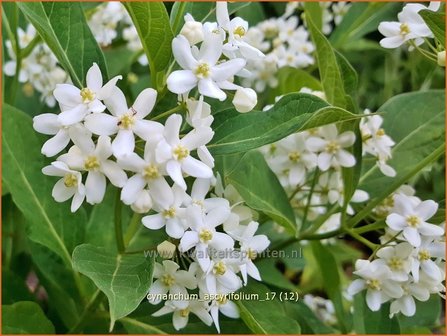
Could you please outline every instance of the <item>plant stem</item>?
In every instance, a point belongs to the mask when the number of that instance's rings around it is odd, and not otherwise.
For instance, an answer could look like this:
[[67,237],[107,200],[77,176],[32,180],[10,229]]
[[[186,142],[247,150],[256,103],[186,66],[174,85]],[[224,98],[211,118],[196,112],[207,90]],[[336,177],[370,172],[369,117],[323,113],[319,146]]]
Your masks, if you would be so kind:
[[385,227],[385,223],[384,220],[380,220],[380,221],[370,224],[360,227],[352,229],[353,232],[360,234],[367,232],[373,231],[384,228]]
[[318,179],[319,173],[319,169],[317,168],[316,167],[312,181],[311,187],[307,198],[306,206],[304,210],[302,223],[301,227],[304,228],[305,228],[306,223],[311,200],[316,183],[316,182]]
[[183,14],[187,3],[183,1],[181,1],[179,6],[178,11],[173,24],[172,27],[172,31],[173,31],[175,35],[179,29],[180,23],[183,17]]
[[90,314],[101,302],[103,298],[103,296],[100,290],[99,289],[95,291],[95,292],[85,307],[84,310],[76,324],[68,331],[68,334],[76,334],[80,332],[87,318]]
[[184,109],[184,105],[182,104],[180,104],[175,107],[156,116],[151,119],[153,121],[155,121],[161,119],[174,113],[180,111]]
[[355,232],[351,230],[347,229],[345,229],[345,232],[352,237],[368,247],[373,251],[377,248],[377,244],[375,244],[371,242],[365,238],[361,236]]
[[122,206],[119,193],[117,193],[117,196],[115,204],[115,235],[117,247],[117,249],[120,254],[124,253],[125,249],[122,226],[121,215]]
[[141,219],[142,215],[138,213],[134,213],[130,221],[125,233],[124,238],[124,246],[128,247],[128,245],[139,228],[141,223]]
[[391,243],[396,240],[396,238],[403,232],[401,231],[400,231],[396,234],[385,243],[381,245],[380,245],[374,250],[372,254],[369,258],[368,260],[372,260],[380,249],[387,246]]

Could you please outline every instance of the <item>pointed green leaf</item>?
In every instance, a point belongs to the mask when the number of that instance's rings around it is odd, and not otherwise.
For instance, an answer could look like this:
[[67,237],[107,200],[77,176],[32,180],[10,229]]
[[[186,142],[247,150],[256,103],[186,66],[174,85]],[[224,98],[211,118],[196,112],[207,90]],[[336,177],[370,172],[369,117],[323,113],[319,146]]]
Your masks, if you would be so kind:
[[80,2],[21,2],[17,4],[23,13],[36,29],[39,34],[56,56],[63,67],[69,74],[74,84],[79,87],[83,87],[85,83],[84,79],[87,72],[94,62],[98,64],[105,79],[108,77],[104,56],[87,24],[82,7]]
[[2,305],[2,334],[54,334],[55,330],[53,325],[50,320],[46,317],[41,308],[37,303],[26,301],[22,301],[11,305]]
[[111,253],[106,249],[87,244],[83,244],[76,247],[73,253],[73,266],[76,270],[90,278],[101,291],[105,293],[108,299],[111,323],[111,330],[116,320],[126,316],[136,309],[143,299],[145,298],[152,283],[152,278],[154,258],[146,258],[143,254],[139,255],[118,255]]
[[439,13],[428,10],[423,10],[418,12],[419,15],[421,15],[425,22],[433,33],[437,41],[445,48],[445,24],[446,18],[445,13]]

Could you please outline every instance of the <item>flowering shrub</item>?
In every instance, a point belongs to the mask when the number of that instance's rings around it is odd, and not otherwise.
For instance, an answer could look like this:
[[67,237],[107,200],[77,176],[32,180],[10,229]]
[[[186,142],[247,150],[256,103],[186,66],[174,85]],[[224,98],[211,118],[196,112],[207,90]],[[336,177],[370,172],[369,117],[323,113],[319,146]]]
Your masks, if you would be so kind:
[[267,3],[110,2],[102,3],[58,2],[3,3],[4,44],[3,161],[3,333],[240,333],[270,334],[327,333],[407,333],[437,332],[442,329],[440,315],[445,290],[444,127],[445,5],[435,2],[429,4],[317,2]]

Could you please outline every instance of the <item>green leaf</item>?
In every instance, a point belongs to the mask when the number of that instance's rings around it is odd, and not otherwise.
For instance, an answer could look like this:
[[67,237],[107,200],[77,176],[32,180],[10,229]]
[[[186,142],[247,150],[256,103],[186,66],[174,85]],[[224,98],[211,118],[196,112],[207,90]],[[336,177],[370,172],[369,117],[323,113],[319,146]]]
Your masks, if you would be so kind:
[[421,15],[425,22],[433,33],[437,41],[441,44],[444,49],[445,47],[445,24],[446,18],[445,13],[439,13],[428,10],[422,10],[417,13]]
[[306,14],[306,21],[310,18],[315,25],[317,29],[321,31],[323,24],[323,10],[320,2],[304,2],[304,7]]
[[317,79],[306,71],[300,69],[289,67],[282,67],[277,74],[278,82],[279,82],[277,87],[270,90],[271,91],[269,95],[272,101],[274,101],[275,97],[294,92],[298,92],[304,87],[308,88],[313,90],[322,91],[322,86],[318,79]]
[[286,194],[275,174],[269,168],[262,154],[256,151],[251,151],[244,155],[241,159],[233,171],[226,176],[226,182],[233,185],[237,190],[249,207],[262,212],[287,229],[290,234],[296,234],[295,216]]
[[360,293],[354,296],[354,312],[353,327],[357,334],[400,334],[400,329],[399,322],[396,316],[391,319],[389,317],[390,304],[386,303],[382,305],[379,311],[375,312],[371,311],[367,306],[364,293]]
[[26,301],[22,301],[11,305],[2,305],[2,334],[54,334],[55,330],[53,325],[50,320],[49,321],[38,304],[33,302]]
[[349,330],[348,325],[348,316],[345,311],[343,306],[342,291],[339,270],[335,258],[329,250],[318,241],[312,241],[311,244],[313,253],[317,262],[322,275],[324,288],[330,300],[333,302],[337,319],[342,333],[345,333]]
[[[173,38],[173,33],[170,27],[168,14],[164,5],[162,2],[126,2],[124,4],[131,17],[136,28],[149,62],[149,66],[152,73],[156,73],[163,72],[169,65],[172,53],[171,48],[171,42]],[[156,82],[151,84],[155,86]]]
[[254,2],[249,2],[247,6],[244,7],[237,10],[236,15],[243,18],[245,20],[249,23],[249,26],[253,26],[262,21],[266,19],[262,3]]
[[108,299],[111,323],[110,329],[112,331],[115,321],[125,316],[134,311],[145,297],[149,289],[152,282],[152,278],[154,259],[148,259],[143,255],[118,255],[111,253],[106,249],[87,244],[83,244],[76,247],[73,253],[73,266],[76,270],[90,278],[101,291],[105,293]]
[[61,64],[69,74],[74,84],[79,87],[83,86],[85,75],[94,62],[98,64],[105,79],[108,77],[104,56],[87,24],[82,7],[80,2],[22,2],[17,4],[23,13],[36,29],[42,38],[53,52]]
[[11,304],[15,303],[19,301],[33,301],[34,298],[27,286],[24,279],[18,275],[8,270],[2,269],[2,304]]
[[385,131],[396,143],[392,150],[393,158],[387,163],[397,171],[396,177],[388,177],[383,175],[375,165],[363,174],[361,179],[360,188],[369,192],[371,199],[383,194],[383,186],[390,185],[406,175],[422,162],[426,158],[444,144],[445,126],[445,93],[441,91],[432,90],[434,91],[416,92],[408,93],[399,95],[392,98],[377,110],[383,115],[384,121],[382,126]]
[[[266,295],[268,295],[271,291],[262,284],[252,281],[249,285],[243,288],[244,295],[257,295],[259,299],[259,300],[243,300],[236,302],[240,310],[240,317],[253,333],[258,334],[300,334],[300,327],[297,322],[286,315],[284,307],[278,299],[266,300]],[[265,300],[261,303],[258,301],[260,300]]]
[[327,100],[331,104],[339,107],[346,108],[347,106],[346,95],[340,67],[337,61],[337,58],[334,50],[329,42],[317,27],[313,21],[308,11],[306,11],[306,19],[311,36],[316,48],[316,56],[321,80]]
[[72,214],[67,203],[56,203],[51,196],[51,191],[56,179],[42,175],[41,169],[45,166],[43,155],[39,152],[42,144],[32,127],[31,117],[9,105],[3,105],[2,121],[3,129],[2,135],[3,165],[3,179],[8,185],[14,202],[29,222],[29,238],[49,248],[61,257],[67,265],[71,265],[71,250],[83,240],[86,219],[85,212],[81,208],[76,214]]
[[225,110],[215,114],[214,127],[215,134],[213,139],[208,147],[214,155],[221,154],[227,154],[243,152],[269,144],[279,140],[293,133],[336,122],[356,119],[359,117],[343,109],[330,106],[326,102],[315,96],[303,93],[294,93],[284,97],[269,110],[265,112],[255,111],[243,114],[237,112],[234,108]]

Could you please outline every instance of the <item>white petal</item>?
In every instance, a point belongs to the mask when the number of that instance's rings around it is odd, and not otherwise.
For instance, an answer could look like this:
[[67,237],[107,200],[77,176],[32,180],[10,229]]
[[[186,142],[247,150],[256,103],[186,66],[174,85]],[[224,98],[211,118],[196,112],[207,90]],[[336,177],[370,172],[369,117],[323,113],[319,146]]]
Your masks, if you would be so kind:
[[306,141],[306,147],[310,150],[314,152],[318,152],[323,150],[324,149],[326,145],[326,141],[320,138],[316,137],[309,137]]
[[56,135],[45,142],[41,150],[42,154],[43,154],[48,157],[54,156],[64,149],[68,144],[70,140],[70,138],[67,131],[63,129],[61,129]]
[[158,92],[153,89],[149,88],[147,88],[140,93],[136,99],[133,105],[134,110],[138,113],[135,115],[139,118],[143,118],[147,116],[152,110],[156,102],[157,93]]
[[435,202],[431,200],[427,200],[422,202],[417,206],[416,205],[415,211],[423,221],[427,220],[433,216],[436,212],[438,208],[438,203]]
[[56,88],[53,92],[53,94],[57,101],[61,104],[70,108],[72,108],[78,105],[82,104],[82,99],[80,94],[80,90],[74,86],[70,84],[58,84],[57,83]]
[[386,222],[389,227],[393,230],[396,231],[400,231],[404,229],[407,225],[405,218],[398,214],[393,213],[389,215],[388,215],[386,219]]
[[179,70],[171,73],[167,79],[167,85],[169,90],[174,93],[179,94],[183,94],[188,92],[194,88],[197,84],[198,79],[191,70]]
[[188,40],[182,35],[178,35],[177,37],[173,39],[172,44],[172,51],[175,58],[177,62],[183,69],[187,69],[191,70],[197,65],[197,61],[192,55],[190,45]]
[[182,117],[178,114],[173,114],[166,120],[164,132],[164,136],[166,137],[166,141],[171,145],[176,145],[179,141],[179,135],[182,122]]
[[121,192],[121,199],[125,204],[129,205],[133,203],[137,200],[139,192],[143,190],[147,183],[141,175],[137,174],[129,178],[123,188]]
[[58,116],[56,114],[46,113],[45,114],[41,114],[34,117],[33,120],[33,128],[38,132],[43,134],[52,135],[56,134],[60,129],[60,124],[58,120]]
[[422,223],[419,228],[419,232],[423,235],[428,236],[440,236],[444,235],[444,229],[441,227],[437,225],[426,223]]
[[85,121],[84,123],[85,127],[95,134],[98,135],[112,135],[117,133],[118,129],[117,122],[119,120],[115,117],[105,113],[93,113],[85,117]]
[[355,165],[356,161],[353,155],[347,151],[342,149],[340,149],[335,155],[339,163],[342,167],[351,167]]
[[95,156],[101,161],[105,160],[111,156],[112,155],[111,138],[108,136],[100,136],[97,141],[96,149],[94,151]]
[[98,92],[101,88],[103,83],[101,71],[96,63],[93,63],[93,64],[88,71],[86,75],[86,81],[87,87],[93,91],[94,92]]
[[213,235],[213,239],[211,240],[210,245],[211,246],[217,250],[221,250],[224,251],[228,249],[231,249],[234,245],[234,240],[228,235],[224,233],[219,232],[215,232]]
[[101,167],[102,171],[107,177],[113,185],[122,188],[125,184],[127,180],[127,176],[125,172],[123,170],[117,163],[110,160],[106,160],[101,163]]
[[180,239],[183,235],[185,230],[184,229],[182,225],[180,220],[177,218],[171,218],[173,219],[168,219],[166,222],[166,233],[171,237],[176,239]]
[[403,231],[403,235],[408,242],[415,247],[419,247],[421,243],[421,239],[417,229],[410,227],[405,227]]
[[76,190],[77,189],[73,187],[71,188],[67,188],[64,183],[64,179],[61,179],[57,181],[52,190],[52,195],[54,199],[58,202],[64,202],[70,198],[75,194]]
[[226,316],[231,318],[235,318],[235,319],[240,317],[239,310],[237,306],[234,302],[230,301],[227,301],[227,303],[221,306],[220,307],[220,311]]
[[73,197],[71,205],[71,212],[73,212],[77,211],[82,204],[85,198],[85,189],[83,185],[80,191],[79,189],[78,193],[77,191]]
[[185,191],[187,187],[182,174],[181,167],[181,166],[179,162],[174,160],[169,160],[166,166],[166,170],[168,174],[176,184],[180,186]]
[[244,66],[245,66],[246,62],[244,59],[240,58],[236,58],[217,65],[212,68],[212,74],[211,76],[214,81],[219,82],[224,81],[230,78],[240,71]]
[[328,170],[331,165],[332,159],[332,155],[328,153],[324,152],[323,152],[318,155],[317,163],[318,161],[318,167],[323,171],[324,171]]
[[106,188],[106,181],[105,177],[102,173],[98,172],[92,172],[92,171],[88,173],[85,186],[86,188],[86,198],[87,202],[91,204],[95,204],[99,203],[103,200]]
[[186,231],[180,241],[179,248],[180,252],[185,252],[189,250],[196,245],[199,241],[199,237],[197,232],[193,231]]
[[115,85],[116,87],[116,82],[121,79],[122,79],[122,76],[120,75],[118,76],[116,76],[107,82],[97,93],[97,98],[101,100],[103,100],[109,97],[113,94],[114,90]]
[[373,311],[377,311],[380,309],[381,303],[381,293],[378,291],[372,290],[368,290],[366,296],[366,301],[369,308]]
[[107,98],[103,100],[107,108],[114,116],[120,116],[129,111],[127,104],[126,99],[123,92],[117,87],[114,87],[112,91],[113,91],[111,95]]
[[134,125],[133,127],[133,131],[142,139],[148,141],[152,139],[156,140],[161,138],[163,133],[164,128],[163,125],[157,122],[146,120],[137,120]]
[[199,178],[211,178],[213,175],[211,168],[202,162],[190,156],[188,156],[188,157],[184,159],[181,166],[182,166],[182,170],[189,175],[192,176]]
[[88,110],[87,106],[83,104],[80,104],[70,109],[66,110],[62,112],[58,115],[58,120],[61,124],[66,126],[75,124],[82,121],[88,112]]
[[157,230],[161,228],[165,225],[165,221],[162,215],[160,214],[155,214],[153,215],[149,215],[142,218],[142,222],[144,226],[148,228],[153,230]]
[[350,285],[347,290],[348,294],[352,296],[360,292],[364,289],[365,289],[365,281],[361,279],[355,279]]
[[213,80],[209,78],[205,78],[207,79],[203,79],[199,80],[198,85],[198,89],[200,94],[213,98],[219,99],[221,101],[225,100],[226,96],[225,92],[221,90]]
[[133,152],[135,148],[135,140],[133,132],[131,130],[121,129],[120,129],[116,137],[113,141],[112,146],[113,153],[115,157],[120,158],[124,156]]

